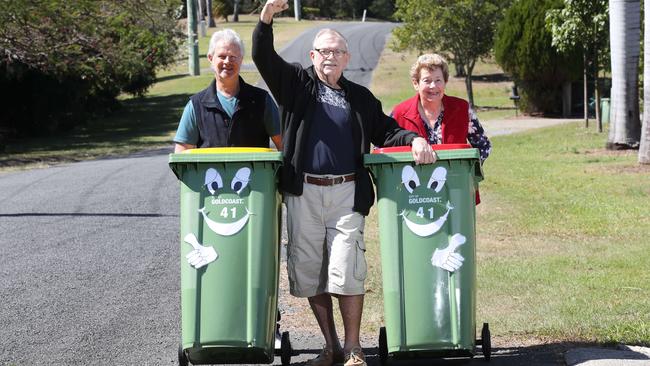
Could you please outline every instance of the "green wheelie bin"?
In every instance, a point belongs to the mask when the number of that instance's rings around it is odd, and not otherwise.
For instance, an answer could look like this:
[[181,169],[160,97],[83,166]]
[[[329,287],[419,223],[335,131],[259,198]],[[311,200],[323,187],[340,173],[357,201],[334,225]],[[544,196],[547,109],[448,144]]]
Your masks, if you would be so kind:
[[[278,293],[280,227],[281,209],[276,177],[282,159],[279,152],[263,148],[210,148],[188,150],[182,153],[170,154],[169,164],[181,184],[180,197],[181,342],[178,352],[179,364],[272,363],[276,352],[275,336]],[[281,339],[280,353],[283,365],[289,364],[292,351],[288,332],[283,332]]]
[[476,341],[476,300],[475,209],[478,183],[483,178],[478,151],[465,144],[431,145],[439,157],[435,164],[415,165],[409,146],[378,149],[364,156],[364,164],[371,170],[377,189],[378,211],[384,304],[385,327],[380,328],[379,343],[380,363],[385,364],[390,358],[401,359],[456,357],[474,357],[476,345],[480,343],[485,358],[489,360],[491,349],[488,323],[483,324],[481,339]]

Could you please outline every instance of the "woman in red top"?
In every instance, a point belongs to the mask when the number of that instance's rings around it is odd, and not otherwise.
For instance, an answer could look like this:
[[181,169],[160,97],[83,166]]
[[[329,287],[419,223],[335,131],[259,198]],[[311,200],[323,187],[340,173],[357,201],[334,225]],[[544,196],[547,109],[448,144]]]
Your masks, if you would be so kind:
[[395,107],[391,115],[403,128],[416,132],[427,139],[432,144],[468,143],[479,150],[481,163],[488,157],[491,151],[491,144],[474,112],[467,101],[462,99],[445,95],[444,93],[449,74],[448,63],[438,54],[425,54],[420,56],[411,68],[410,73],[412,83],[417,93],[414,97],[407,99]]

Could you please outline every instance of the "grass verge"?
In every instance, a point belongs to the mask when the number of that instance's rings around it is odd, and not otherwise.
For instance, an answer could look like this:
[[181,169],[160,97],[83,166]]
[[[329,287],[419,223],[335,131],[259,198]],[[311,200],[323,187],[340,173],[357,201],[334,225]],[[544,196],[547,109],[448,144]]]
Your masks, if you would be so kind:
[[494,138],[495,151],[485,167],[487,179],[482,187],[486,200],[479,208],[479,236],[485,239],[478,249],[480,314],[498,327],[517,334],[535,333],[552,337],[650,345],[650,273],[647,268],[650,258],[647,246],[650,235],[650,168],[637,165],[637,152],[611,152],[603,149],[605,136],[583,128],[580,122],[530,133]]

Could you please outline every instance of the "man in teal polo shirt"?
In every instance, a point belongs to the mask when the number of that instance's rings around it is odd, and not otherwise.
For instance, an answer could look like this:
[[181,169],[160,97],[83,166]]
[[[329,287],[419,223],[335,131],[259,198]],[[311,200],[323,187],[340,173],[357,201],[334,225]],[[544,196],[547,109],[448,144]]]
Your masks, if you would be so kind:
[[245,83],[239,74],[244,54],[244,46],[238,34],[229,28],[213,33],[207,56],[215,73],[215,78],[207,88],[191,97],[184,109],[174,141],[176,152],[199,147],[269,147],[269,137],[278,149],[282,149],[282,142],[280,134],[280,125],[277,107],[268,93],[264,90]]

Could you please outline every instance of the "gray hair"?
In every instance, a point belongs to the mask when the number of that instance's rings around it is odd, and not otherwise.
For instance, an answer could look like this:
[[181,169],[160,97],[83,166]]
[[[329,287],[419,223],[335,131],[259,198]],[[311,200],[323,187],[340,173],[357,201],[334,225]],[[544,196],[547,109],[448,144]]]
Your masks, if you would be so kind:
[[239,48],[243,59],[245,52],[244,45],[240,37],[234,30],[230,29],[225,29],[215,32],[211,37],[207,55],[213,55],[215,49],[218,42],[223,41],[226,43],[236,44]]
[[425,68],[432,71],[437,68],[441,70],[443,74],[443,78],[446,84],[448,82],[449,74],[449,70],[447,61],[443,57],[439,55],[434,53],[435,54],[424,54],[418,57],[417,61],[413,64],[410,70],[410,75],[413,80],[419,80],[421,68]]
[[344,42],[346,50],[347,51],[349,50],[348,45],[348,43],[345,37],[339,32],[333,29],[329,28],[324,28],[319,31],[314,38],[312,45],[312,46],[315,50],[316,46],[316,41],[322,36],[326,34],[333,35],[339,38]]

